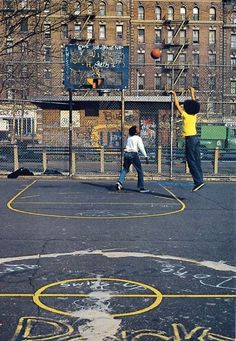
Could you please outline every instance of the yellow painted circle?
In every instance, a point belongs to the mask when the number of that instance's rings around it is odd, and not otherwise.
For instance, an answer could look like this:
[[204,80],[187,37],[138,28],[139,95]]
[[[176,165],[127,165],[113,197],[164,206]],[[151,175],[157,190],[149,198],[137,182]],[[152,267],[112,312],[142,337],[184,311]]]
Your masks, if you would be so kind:
[[13,208],[13,204],[16,200],[18,198],[38,181],[36,179],[35,181],[27,186],[8,201],[7,206],[10,210],[23,214],[26,214],[34,216],[41,216],[54,218],[58,218],[81,219],[94,219],[103,220],[126,219],[149,218],[164,216],[170,215],[182,212],[184,209],[185,211],[185,205],[175,194],[165,187],[161,185],[160,186],[166,190],[180,205],[181,206],[177,210],[160,213],[141,214],[141,215],[136,214],[132,215],[122,216],[79,216],[72,215],[74,216],[59,214],[40,213],[32,211],[18,209],[14,207]]
[[[161,292],[155,288],[146,284],[141,283],[124,279],[110,278],[82,278],[78,279],[69,279],[52,283],[40,288],[34,293],[33,298],[34,303],[38,306],[45,310],[50,311],[50,312],[67,316],[74,316],[73,312],[69,312],[57,309],[49,306],[45,304],[41,301],[41,297],[52,297],[52,296],[56,297],[61,296],[65,297],[74,296],[79,296],[75,294],[48,294],[44,292],[48,289],[60,285],[74,282],[93,281],[99,281],[97,280],[113,282],[126,283],[140,286],[147,289],[152,293],[148,294],[128,294],[112,295],[120,298],[124,297],[126,298],[130,298],[134,297],[142,299],[143,298],[152,298],[155,300],[151,304],[144,308],[133,311],[121,313],[111,314],[114,317],[120,317],[136,315],[144,313],[149,311],[157,307],[161,302],[163,297]],[[84,297],[89,295],[83,294],[78,294]]]

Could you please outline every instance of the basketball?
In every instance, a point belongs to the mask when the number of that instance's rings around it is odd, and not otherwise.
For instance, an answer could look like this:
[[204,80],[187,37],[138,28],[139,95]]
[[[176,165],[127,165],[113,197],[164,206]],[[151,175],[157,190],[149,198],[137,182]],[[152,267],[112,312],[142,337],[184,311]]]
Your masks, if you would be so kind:
[[153,48],[151,52],[151,56],[153,59],[157,59],[160,58],[161,54],[161,50],[158,48]]

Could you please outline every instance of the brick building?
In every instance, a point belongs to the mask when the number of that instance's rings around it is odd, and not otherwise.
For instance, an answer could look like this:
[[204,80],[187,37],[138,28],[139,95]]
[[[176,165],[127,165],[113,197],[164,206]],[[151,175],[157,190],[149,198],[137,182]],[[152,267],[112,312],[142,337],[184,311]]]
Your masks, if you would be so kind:
[[[154,127],[155,135],[150,138],[168,143],[165,128],[168,132],[169,116],[171,108],[170,98],[166,91],[172,88],[184,95],[187,88],[194,86],[202,103],[202,111],[223,120],[225,116],[234,118],[236,111],[236,6],[234,1],[195,1],[163,0],[155,1],[135,0],[123,1],[119,0],[69,1],[49,0],[45,1],[25,0],[18,1],[18,17],[13,7],[16,2],[1,0],[1,42],[1,89],[0,120],[9,122],[9,134],[4,134],[4,139],[17,140],[33,139],[47,145],[67,145],[68,127],[68,93],[63,86],[63,46],[68,43],[103,45],[119,45],[128,46],[130,51],[129,86],[125,93],[125,125],[137,123],[145,127]],[[73,144],[86,146],[103,144],[107,146],[117,146],[119,141],[121,113],[121,93],[114,91],[104,93],[105,97],[93,89],[73,92],[73,118],[75,122],[73,130]],[[149,54],[154,47],[161,49],[161,58],[154,60]]]

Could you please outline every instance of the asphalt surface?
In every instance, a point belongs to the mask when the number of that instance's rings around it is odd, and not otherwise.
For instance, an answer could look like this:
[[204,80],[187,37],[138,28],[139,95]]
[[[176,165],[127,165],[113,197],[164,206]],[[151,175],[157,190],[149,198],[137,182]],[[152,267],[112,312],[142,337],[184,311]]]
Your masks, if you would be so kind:
[[137,341],[174,340],[235,340],[235,309],[236,287],[235,244],[235,183],[209,183],[197,193],[191,193],[192,184],[188,182],[146,182],[149,193],[138,193],[135,181],[127,181],[124,190],[117,192],[112,181],[51,180],[18,179],[0,179],[0,341],[41,340]]

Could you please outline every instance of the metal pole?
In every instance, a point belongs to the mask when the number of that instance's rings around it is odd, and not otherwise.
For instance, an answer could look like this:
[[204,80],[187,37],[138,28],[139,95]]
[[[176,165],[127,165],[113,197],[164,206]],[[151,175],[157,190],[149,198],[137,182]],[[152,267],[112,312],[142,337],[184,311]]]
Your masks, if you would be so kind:
[[122,89],[121,94],[121,169],[123,165],[124,151],[124,124],[125,110],[125,106],[124,93],[124,89]]
[[73,111],[72,104],[72,90],[69,90],[69,176],[72,176],[72,144],[72,115]]
[[[172,178],[173,174],[173,129],[174,111],[174,104],[172,96],[174,95],[171,95],[171,109],[170,126],[170,178]],[[174,87],[174,68],[172,65],[172,70],[171,85],[172,91]]]

